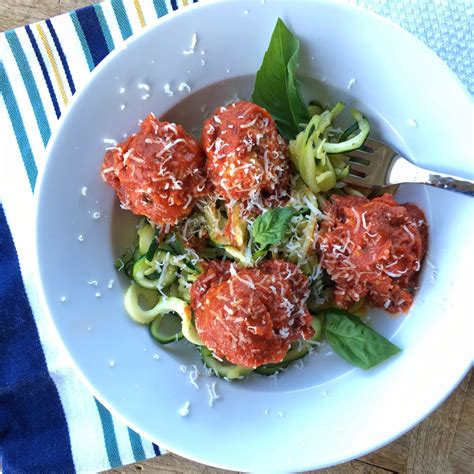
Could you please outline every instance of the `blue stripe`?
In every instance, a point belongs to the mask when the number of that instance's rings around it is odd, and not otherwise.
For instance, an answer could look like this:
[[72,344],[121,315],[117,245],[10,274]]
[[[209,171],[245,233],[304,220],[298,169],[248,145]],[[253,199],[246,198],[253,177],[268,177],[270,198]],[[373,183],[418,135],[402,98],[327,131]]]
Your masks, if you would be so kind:
[[101,4],[95,4],[94,7],[106,41],[109,51],[112,51],[115,47],[109,28],[108,24],[105,18]]
[[175,0],[171,0],[171,5],[173,9],[173,10],[177,10],[178,8],[177,1]]
[[134,431],[129,428],[128,429],[128,433],[132,448],[133,455],[136,461],[138,461],[142,460],[146,458],[140,436]]
[[54,108],[57,118],[59,118],[61,114],[60,108],[54,90],[46,65],[41,54],[40,50],[29,25],[26,25],[25,28],[37,59],[40,66],[48,89]]
[[5,35],[14,56],[27,91],[35,115],[36,121],[45,147],[47,144],[51,133],[48,121],[36,83],[29,64],[20,43],[17,35],[15,31],[7,31]]
[[161,17],[167,14],[168,13],[167,10],[166,5],[164,0],[153,0],[153,3],[158,17]]
[[74,94],[76,90],[66,57],[63,50],[58,37],[52,23],[50,19],[46,19],[46,24],[51,35],[65,72],[66,77],[68,82],[71,93]]
[[78,10],[76,12],[77,17],[87,43],[95,66],[97,66],[110,52],[95,10],[93,6],[89,6]]
[[161,456],[161,452],[159,446],[154,443],[152,443],[152,446],[156,455],[157,456]]
[[110,413],[98,400],[94,398],[97,406],[103,429],[103,432],[106,450],[109,463],[112,468],[123,465],[122,464],[119,453],[118,445],[114,429],[112,417]]
[[[0,206],[0,389],[0,451],[3,457],[2,464],[4,473],[75,473],[67,424],[57,389],[48,372],[43,351],[22,279],[15,249],[2,207]],[[3,74],[0,78],[0,87],[4,88],[4,79]],[[0,71],[4,67],[0,63]]]
[[115,15],[117,19],[122,36],[123,39],[126,39],[132,35],[132,31],[130,23],[125,9],[122,0],[112,0],[111,2]]
[[0,62],[0,92],[4,99],[8,113],[10,117],[13,128],[30,184],[32,191],[34,189],[38,173],[29,141],[27,136],[26,131],[17,102],[15,97],[8,77],[6,71],[2,62]]
[[83,32],[82,28],[80,24],[75,11],[70,13],[70,17],[75,29],[80,42],[90,70],[91,72],[94,68],[94,65],[91,53]]

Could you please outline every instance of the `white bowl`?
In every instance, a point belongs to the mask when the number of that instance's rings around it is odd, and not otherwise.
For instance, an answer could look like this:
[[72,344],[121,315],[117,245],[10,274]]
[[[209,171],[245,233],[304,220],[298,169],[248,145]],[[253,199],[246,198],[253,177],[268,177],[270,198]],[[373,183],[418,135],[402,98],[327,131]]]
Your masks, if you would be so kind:
[[[473,177],[470,122],[471,104],[466,92],[446,66],[415,38],[380,17],[354,7],[331,2],[284,0],[262,3],[253,1],[206,3],[163,18],[105,59],[92,75],[89,83],[74,99],[49,146],[47,162],[37,187],[36,248],[38,287],[43,304],[84,381],[100,401],[136,431],[173,452],[207,464],[242,471],[304,470],[332,465],[374,450],[398,437],[426,416],[453,390],[472,363],[472,270],[473,200],[463,195],[413,185],[400,188],[398,200],[415,202],[425,210],[430,226],[429,255],[420,279],[421,288],[409,315],[395,318],[374,311],[372,325],[404,349],[400,354],[369,372],[353,368],[326,349],[306,359],[301,370],[295,366],[277,378],[254,377],[234,383],[218,381],[217,390],[221,397],[210,409],[205,384],[217,380],[200,377],[198,391],[179,370],[180,364],[201,364],[194,348],[184,342],[163,348],[153,343],[146,330],[130,321],[123,308],[123,293],[128,283],[114,271],[113,262],[133,237],[135,217],[119,208],[114,192],[98,177],[107,137],[121,141],[123,133],[132,133],[148,112],[168,116],[193,130],[202,120],[201,105],[209,110],[235,95],[247,98],[278,15],[302,41],[299,76],[314,79],[305,81],[305,97],[335,101],[342,98],[367,113],[375,132],[416,162],[438,170]],[[182,55],[190,45],[193,33],[198,33],[195,54]],[[181,417],[177,411],[187,399],[191,402],[189,416]],[[149,98],[144,101],[138,83],[150,84]],[[170,84],[175,95],[165,94],[164,84]],[[193,91],[179,90],[179,83],[187,83]],[[98,287],[87,285],[88,280],[98,280]],[[107,288],[110,279],[117,280],[112,289]],[[347,86],[352,78],[356,80],[349,92]],[[87,186],[87,196],[82,196],[81,187]],[[419,127],[409,126],[413,118]]]

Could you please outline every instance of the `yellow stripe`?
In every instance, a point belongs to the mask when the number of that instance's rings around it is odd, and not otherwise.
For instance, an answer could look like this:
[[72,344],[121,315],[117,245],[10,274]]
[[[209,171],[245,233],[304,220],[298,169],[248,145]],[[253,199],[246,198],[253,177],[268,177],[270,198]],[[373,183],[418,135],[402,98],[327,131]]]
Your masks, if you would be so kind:
[[188,0],[182,0],[183,7],[184,6],[188,6]]
[[135,9],[136,9],[139,20],[142,28],[146,26],[146,24],[141,6],[139,0],[134,0]]
[[58,66],[47,38],[43,29],[40,24],[36,24],[36,27],[45,49],[53,70],[63,101],[66,106],[68,103],[68,99],[63,83],[59,70]]

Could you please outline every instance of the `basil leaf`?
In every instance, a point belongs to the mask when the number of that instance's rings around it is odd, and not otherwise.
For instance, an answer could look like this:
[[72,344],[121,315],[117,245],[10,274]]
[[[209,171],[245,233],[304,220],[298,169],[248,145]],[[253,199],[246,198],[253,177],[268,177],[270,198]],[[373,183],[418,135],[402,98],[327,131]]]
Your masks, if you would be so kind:
[[374,330],[365,324],[358,318],[345,311],[337,309],[331,309],[326,311],[325,322],[325,332],[328,343],[336,353],[348,362],[363,369],[370,369],[402,350]]
[[274,119],[281,135],[289,140],[294,138],[300,131],[300,124],[308,122],[310,118],[308,109],[301,94],[300,86],[296,77],[296,69],[299,46],[299,41],[288,29],[282,20],[278,19],[272,35],[270,43],[265,55],[261,66],[257,74],[252,97],[252,101],[266,109]]
[[288,230],[289,221],[295,212],[295,209],[291,207],[282,207],[280,208],[272,209],[259,216],[255,221],[252,228],[252,235],[255,242],[261,245],[265,245],[274,244],[280,242]]

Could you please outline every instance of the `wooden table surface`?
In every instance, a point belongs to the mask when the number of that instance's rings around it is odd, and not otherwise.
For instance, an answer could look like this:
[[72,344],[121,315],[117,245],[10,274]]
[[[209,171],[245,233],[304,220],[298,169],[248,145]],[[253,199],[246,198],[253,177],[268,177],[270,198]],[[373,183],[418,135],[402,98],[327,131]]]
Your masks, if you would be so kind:
[[[335,474],[358,472],[370,473],[413,472],[440,474],[453,473],[474,473],[474,378],[471,371],[451,396],[429,417],[405,435],[383,448],[359,459],[331,468],[313,472]],[[9,29],[56,15],[94,2],[90,0],[0,0],[0,32]],[[158,472],[165,473],[212,473],[227,472],[190,461],[172,454],[167,455],[110,471],[106,473]]]

